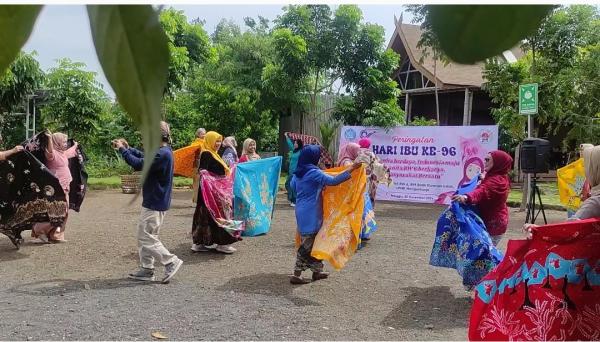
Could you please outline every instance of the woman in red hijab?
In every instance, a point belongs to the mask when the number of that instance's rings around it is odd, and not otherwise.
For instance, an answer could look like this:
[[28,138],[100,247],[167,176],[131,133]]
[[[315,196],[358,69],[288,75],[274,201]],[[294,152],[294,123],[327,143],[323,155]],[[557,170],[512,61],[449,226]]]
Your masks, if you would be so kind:
[[506,231],[508,224],[508,208],[506,203],[510,190],[510,181],[507,173],[511,170],[513,161],[512,157],[504,151],[497,150],[489,153],[485,159],[485,177],[475,190],[465,195],[454,195],[453,200],[476,206],[490,236],[494,245],[497,245]]

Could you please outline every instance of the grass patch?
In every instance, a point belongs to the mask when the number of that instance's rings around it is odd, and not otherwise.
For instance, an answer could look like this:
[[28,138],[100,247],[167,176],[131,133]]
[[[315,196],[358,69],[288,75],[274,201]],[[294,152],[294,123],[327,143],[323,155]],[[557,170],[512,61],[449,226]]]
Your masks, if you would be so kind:
[[[89,188],[93,190],[120,189],[121,187],[121,180],[119,176],[111,176],[109,177],[89,177],[88,182]],[[184,177],[174,177],[174,187],[180,188],[183,187],[192,187],[192,179]]]
[[[562,208],[562,204],[560,203],[557,184],[553,182],[548,183],[537,183],[540,190],[543,205],[561,206]],[[519,189],[512,189],[510,193],[508,198],[508,202],[513,202],[520,203],[522,199],[522,191]],[[538,200],[536,196],[536,202]]]

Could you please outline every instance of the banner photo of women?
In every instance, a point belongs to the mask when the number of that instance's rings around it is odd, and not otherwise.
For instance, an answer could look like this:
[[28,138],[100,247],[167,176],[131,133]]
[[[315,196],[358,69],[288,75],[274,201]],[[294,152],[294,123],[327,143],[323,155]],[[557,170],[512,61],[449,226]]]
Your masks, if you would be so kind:
[[340,148],[351,141],[355,143],[365,138],[370,140],[370,149],[390,171],[392,182],[389,186],[385,184],[378,184],[377,199],[382,200],[425,203],[449,204],[452,195],[460,185],[465,184],[484,171],[484,160],[487,153],[498,149],[498,126],[404,126],[387,129],[375,127],[345,126],[341,129]]

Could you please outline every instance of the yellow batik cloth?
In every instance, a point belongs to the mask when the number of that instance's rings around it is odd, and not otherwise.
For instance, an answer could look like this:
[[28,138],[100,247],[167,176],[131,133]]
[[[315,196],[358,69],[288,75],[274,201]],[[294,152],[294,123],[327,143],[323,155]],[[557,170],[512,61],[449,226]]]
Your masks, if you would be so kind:
[[194,178],[197,173],[197,165],[195,165],[195,161],[201,150],[203,149],[204,139],[200,139],[198,138],[190,145],[179,149],[173,152],[174,160],[174,174],[190,178]]
[[[351,179],[337,186],[325,186],[322,193],[323,205],[323,224],[315,239],[311,255],[318,259],[327,261],[336,269],[342,269],[356,251],[360,240],[364,207],[366,180],[366,174],[363,165],[352,173]],[[324,170],[329,175],[334,176],[346,170],[345,166]]]
[[567,209],[575,211],[580,207],[581,203],[580,195],[581,195],[585,180],[585,174],[583,158],[580,159],[557,170],[557,178],[560,201]]

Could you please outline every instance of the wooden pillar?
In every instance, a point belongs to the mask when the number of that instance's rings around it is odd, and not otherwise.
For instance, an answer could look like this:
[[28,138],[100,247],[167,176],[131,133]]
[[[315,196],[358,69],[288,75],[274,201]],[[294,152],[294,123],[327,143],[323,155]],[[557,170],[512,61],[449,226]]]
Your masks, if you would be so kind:
[[405,125],[407,125],[410,123],[409,110],[409,94],[407,93],[405,93],[405,104],[404,108],[405,114]]
[[471,121],[471,117],[472,97],[472,93],[470,92],[468,88],[465,88],[464,100],[463,113],[463,125],[466,126],[470,125]]

